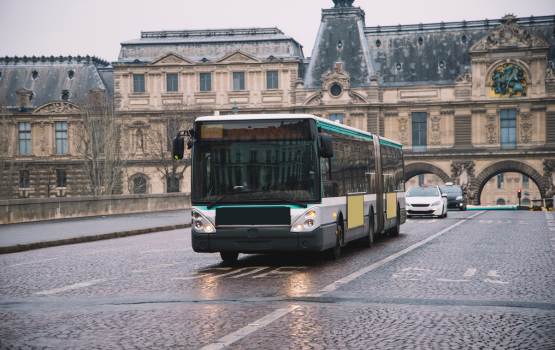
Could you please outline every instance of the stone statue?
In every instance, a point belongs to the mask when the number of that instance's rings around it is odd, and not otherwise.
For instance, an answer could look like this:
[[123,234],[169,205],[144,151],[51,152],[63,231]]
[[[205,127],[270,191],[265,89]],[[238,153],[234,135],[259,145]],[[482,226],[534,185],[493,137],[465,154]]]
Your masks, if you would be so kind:
[[354,0],[333,0],[334,4],[335,4],[335,8],[346,7],[352,7]]
[[551,197],[555,196],[555,160],[544,160],[544,165],[547,171],[548,171],[548,175],[549,183],[550,187],[546,193],[547,197]]

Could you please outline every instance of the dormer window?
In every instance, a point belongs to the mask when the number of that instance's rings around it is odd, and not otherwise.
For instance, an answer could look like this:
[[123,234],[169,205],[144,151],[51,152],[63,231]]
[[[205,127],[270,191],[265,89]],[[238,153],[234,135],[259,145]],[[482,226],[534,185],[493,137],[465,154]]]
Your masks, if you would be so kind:
[[31,76],[32,80],[37,80],[39,75],[38,72],[39,71],[33,70]]
[[70,96],[69,90],[62,90],[62,92],[61,99],[65,101],[68,101]]
[[68,73],[68,79],[72,80],[74,78],[75,74],[75,73],[73,70],[69,70]]

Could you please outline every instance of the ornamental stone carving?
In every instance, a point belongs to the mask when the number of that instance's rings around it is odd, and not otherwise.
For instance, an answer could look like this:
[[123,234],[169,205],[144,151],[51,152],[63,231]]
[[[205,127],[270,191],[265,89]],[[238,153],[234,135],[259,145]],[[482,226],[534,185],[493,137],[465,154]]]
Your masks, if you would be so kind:
[[548,198],[549,197],[553,197],[555,194],[555,159],[545,159],[543,163],[544,163],[544,176],[546,176],[548,180],[549,184],[549,188],[546,194]]
[[497,115],[487,115],[486,118],[486,137],[487,143],[492,144],[497,142]]
[[327,71],[321,76],[322,82],[322,90],[328,91],[332,85],[336,83],[340,85],[344,89],[350,89],[350,74],[342,70],[340,64],[339,64],[333,72]]
[[490,78],[490,97],[511,97],[515,96],[519,97],[526,96],[527,86],[526,74],[517,59],[516,64],[510,63],[502,64],[493,71]]
[[441,144],[441,138],[440,127],[441,117],[436,115],[437,116],[432,116],[430,117],[431,123],[431,139],[430,144],[433,145],[437,145]]
[[399,140],[403,145],[407,145],[408,143],[408,129],[407,131],[408,117],[402,117],[398,118],[398,125],[399,123],[398,134]]
[[305,105],[318,105],[322,104],[322,99],[323,95],[322,91],[319,92],[310,96],[304,104]]
[[79,113],[83,110],[71,102],[53,102],[38,108],[33,114],[70,114]]
[[527,27],[518,24],[516,16],[511,14],[504,16],[501,20],[501,24],[490,31],[487,37],[483,38],[470,49],[469,52],[499,49],[509,47],[527,48],[532,47],[543,47],[548,48],[549,46],[545,41],[531,34]]
[[361,95],[353,91],[349,91],[349,93],[348,93],[351,99],[352,103],[368,103]]
[[467,68],[464,73],[456,78],[454,82],[457,83],[471,83],[472,81],[472,76],[470,72],[469,72]]
[[526,143],[530,142],[532,138],[532,124],[531,119],[532,115],[530,114],[521,114],[520,116],[521,122],[520,126],[521,136],[521,142]]

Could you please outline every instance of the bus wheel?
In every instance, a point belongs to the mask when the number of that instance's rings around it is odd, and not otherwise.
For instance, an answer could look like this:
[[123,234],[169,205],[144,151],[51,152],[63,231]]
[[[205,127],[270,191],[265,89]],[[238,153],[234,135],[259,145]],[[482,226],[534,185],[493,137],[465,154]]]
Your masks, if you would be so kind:
[[369,223],[369,232],[368,236],[363,239],[363,246],[368,248],[372,248],[373,244],[374,232],[374,227],[373,222],[370,218]]
[[395,228],[391,229],[389,232],[389,236],[392,237],[398,237],[400,232],[400,213],[399,206],[397,209],[396,224]]
[[221,259],[225,262],[235,262],[238,258],[239,253],[235,252],[220,252]]
[[337,223],[336,229],[337,231],[335,243],[334,247],[327,250],[326,253],[326,257],[330,260],[335,260],[339,259],[341,250],[341,246],[343,238],[343,227],[341,224]]

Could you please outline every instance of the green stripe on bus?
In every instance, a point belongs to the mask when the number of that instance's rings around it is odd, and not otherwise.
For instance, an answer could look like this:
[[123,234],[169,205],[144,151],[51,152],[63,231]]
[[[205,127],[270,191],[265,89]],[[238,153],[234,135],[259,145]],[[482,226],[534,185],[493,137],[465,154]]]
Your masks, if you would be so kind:
[[373,136],[365,134],[343,128],[334,124],[330,123],[329,124],[324,122],[318,121],[317,120],[317,125],[325,129],[332,131],[334,131],[351,136],[352,136],[368,140],[373,140]]
[[385,140],[381,140],[380,138],[380,144],[386,145],[389,146],[400,149],[402,149],[402,146],[395,143],[390,142]]

